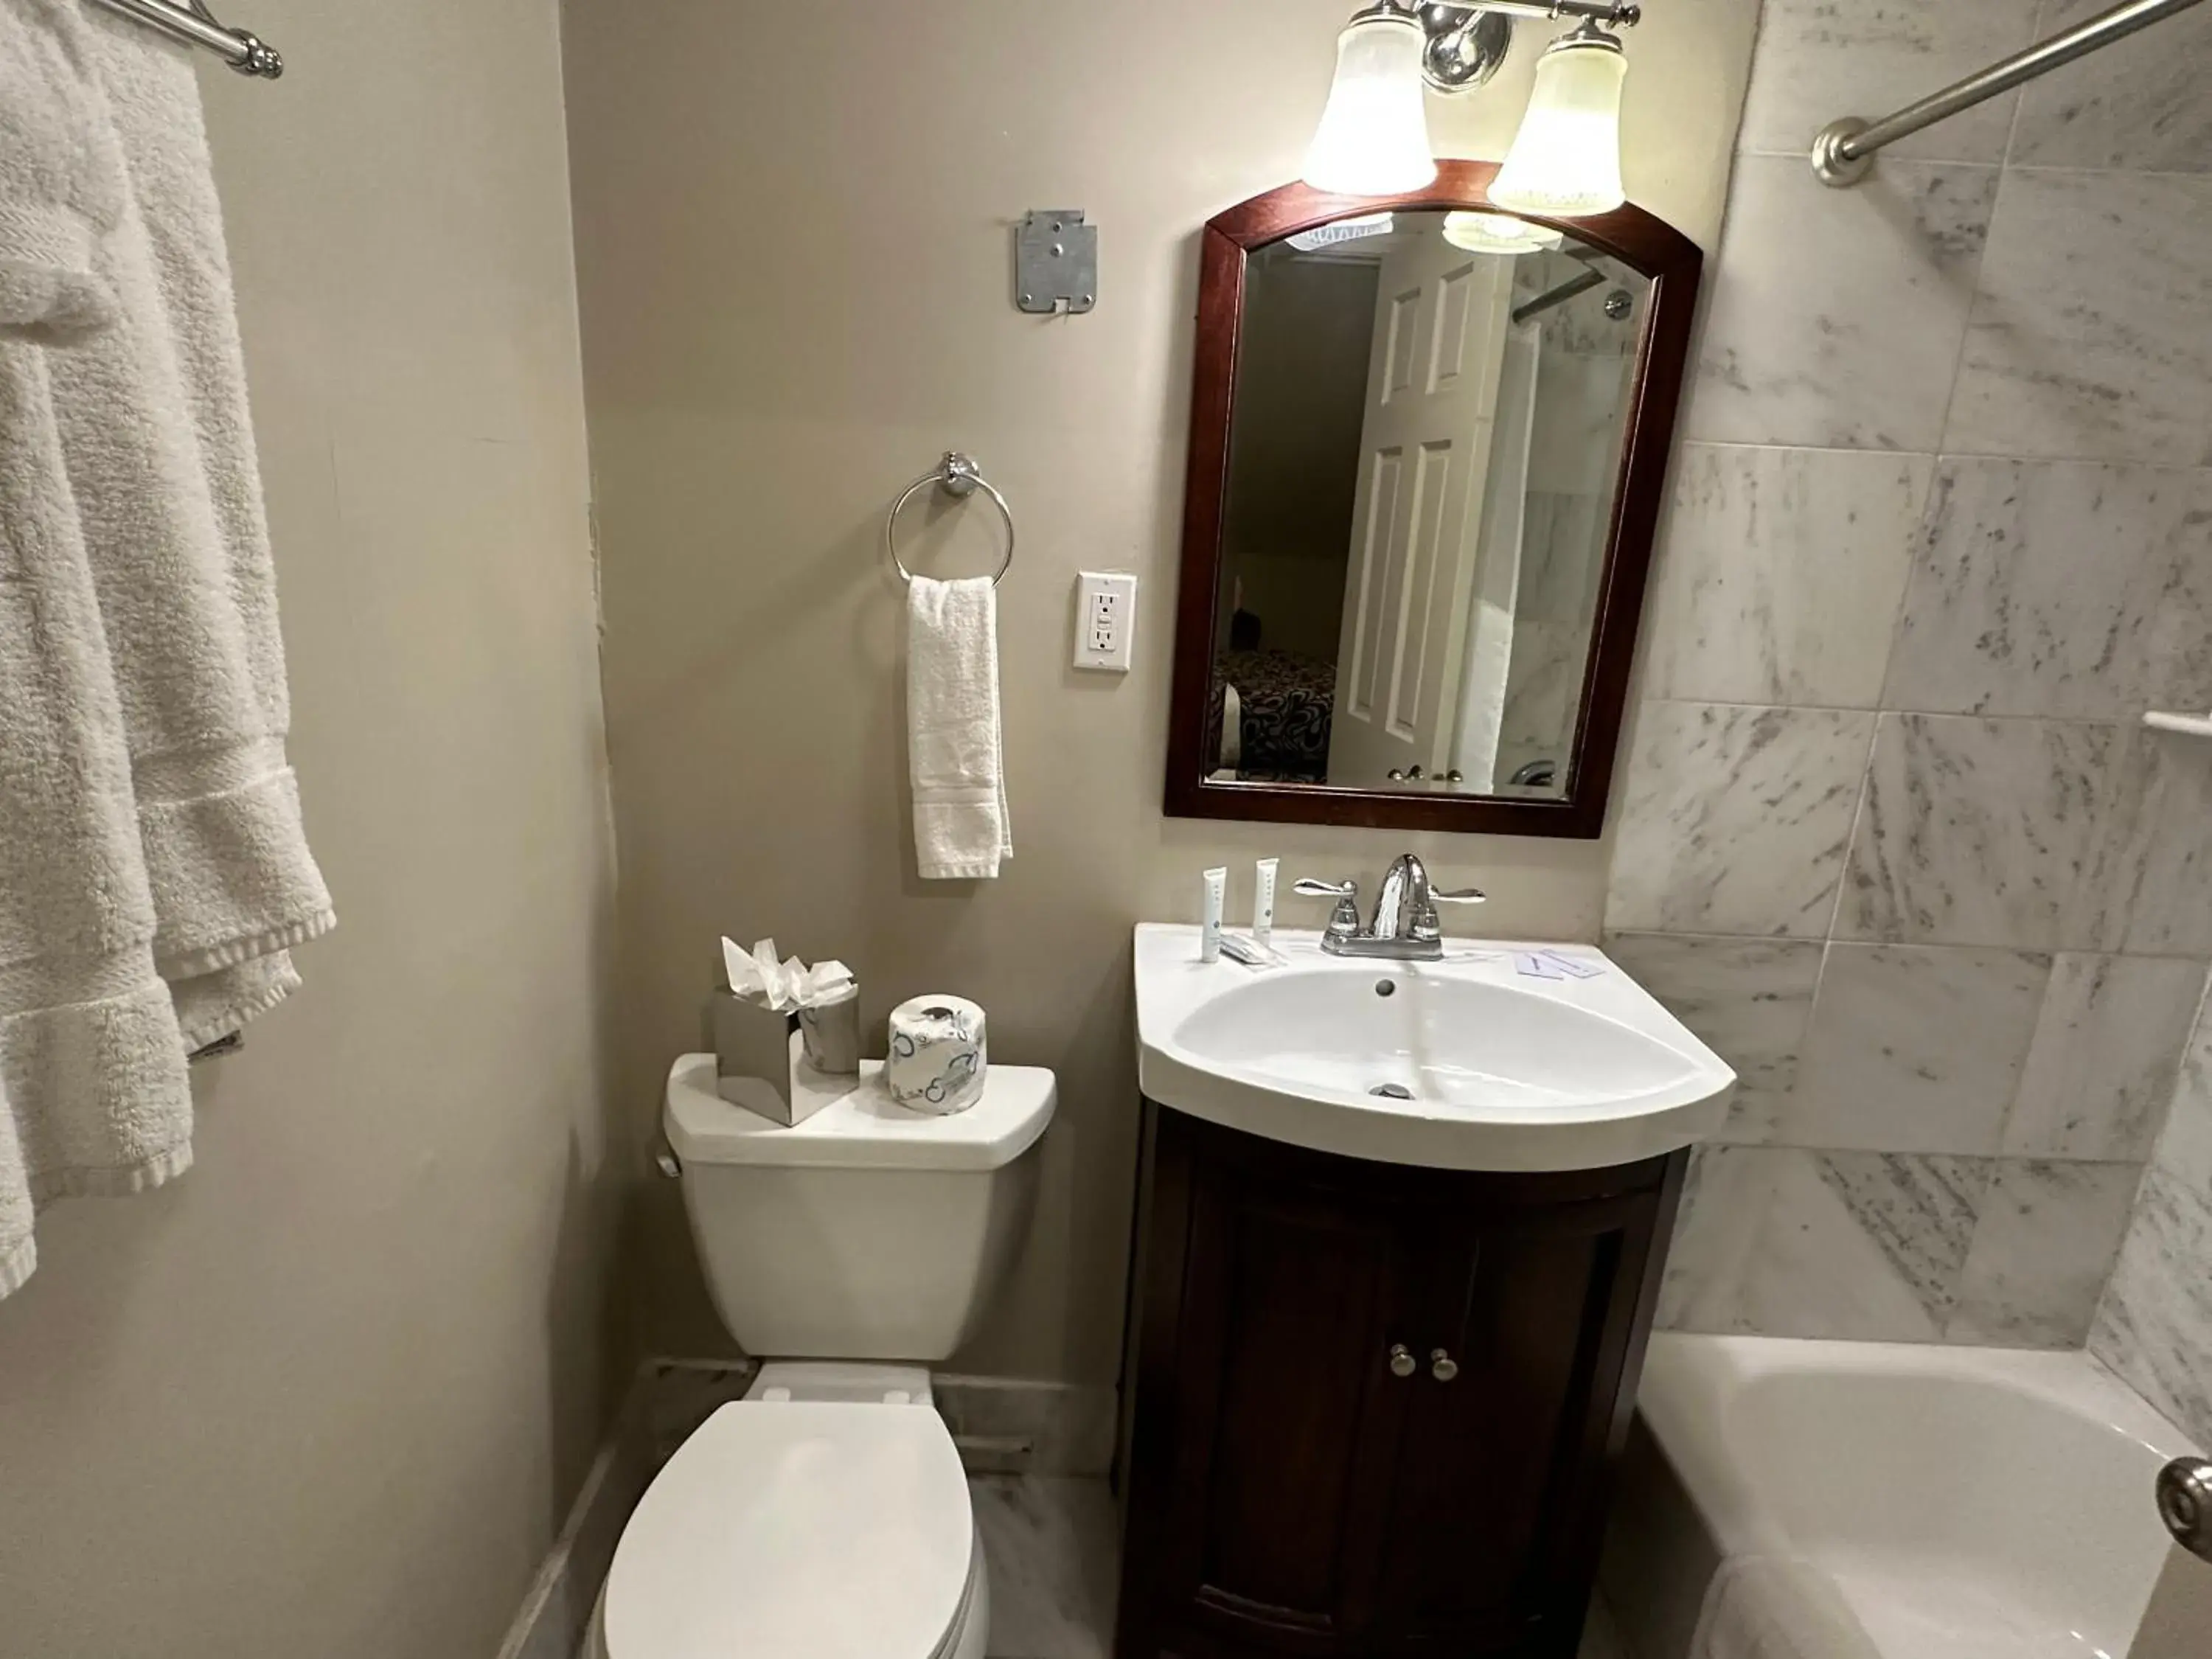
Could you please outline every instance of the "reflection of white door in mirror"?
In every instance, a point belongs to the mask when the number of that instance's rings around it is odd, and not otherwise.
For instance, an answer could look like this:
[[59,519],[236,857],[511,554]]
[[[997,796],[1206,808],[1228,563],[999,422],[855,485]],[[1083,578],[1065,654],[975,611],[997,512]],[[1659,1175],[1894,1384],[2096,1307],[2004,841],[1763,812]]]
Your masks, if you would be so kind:
[[[1382,266],[1348,564],[1328,775],[1332,786],[1387,787],[1392,771],[1407,777],[1440,778],[1455,765],[1455,739],[1470,644],[1497,657],[1500,696],[1510,642],[1510,572],[1485,581],[1477,557],[1500,373],[1510,320],[1512,259],[1465,252],[1432,234],[1410,236],[1386,253]],[[1505,580],[1505,640],[1470,626],[1479,587],[1494,605],[1499,580]]]

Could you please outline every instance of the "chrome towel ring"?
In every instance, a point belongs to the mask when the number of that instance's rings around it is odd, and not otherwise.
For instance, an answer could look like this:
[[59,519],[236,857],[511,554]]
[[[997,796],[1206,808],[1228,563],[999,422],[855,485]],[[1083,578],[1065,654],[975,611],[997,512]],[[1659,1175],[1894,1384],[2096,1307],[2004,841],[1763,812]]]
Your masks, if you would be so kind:
[[1015,549],[1015,528],[1010,507],[1004,495],[983,477],[971,457],[958,452],[946,452],[938,467],[911,483],[895,500],[884,525],[884,548],[900,577],[909,584],[915,578],[899,556],[896,541],[896,526],[898,514],[915,494],[933,483],[953,499],[965,498],[980,488],[995,505],[1006,525],[1007,547],[1000,568],[990,579],[994,588],[1012,568]]

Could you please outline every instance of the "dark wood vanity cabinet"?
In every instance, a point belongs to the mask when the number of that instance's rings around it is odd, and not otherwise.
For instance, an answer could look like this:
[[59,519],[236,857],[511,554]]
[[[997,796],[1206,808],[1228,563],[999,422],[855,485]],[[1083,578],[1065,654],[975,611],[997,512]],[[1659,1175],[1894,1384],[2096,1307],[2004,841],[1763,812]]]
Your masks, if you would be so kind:
[[1130,1356],[1125,1537],[1116,1659],[1522,1656],[1573,1659],[1600,1541],[1608,1473],[1627,1423],[1686,1154],[1608,1170],[1531,1176],[1440,1171],[1321,1155],[1224,1129],[1148,1103]]

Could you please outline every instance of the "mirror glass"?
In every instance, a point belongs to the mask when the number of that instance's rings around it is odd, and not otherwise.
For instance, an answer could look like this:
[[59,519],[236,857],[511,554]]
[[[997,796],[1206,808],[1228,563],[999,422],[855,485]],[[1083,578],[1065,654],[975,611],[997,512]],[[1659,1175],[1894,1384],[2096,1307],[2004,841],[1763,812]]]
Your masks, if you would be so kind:
[[1567,793],[1651,281],[1592,246],[1487,211],[1413,210],[1342,220],[1249,251],[1238,328],[1214,620],[1206,776],[1212,783],[1315,786],[1557,800]]

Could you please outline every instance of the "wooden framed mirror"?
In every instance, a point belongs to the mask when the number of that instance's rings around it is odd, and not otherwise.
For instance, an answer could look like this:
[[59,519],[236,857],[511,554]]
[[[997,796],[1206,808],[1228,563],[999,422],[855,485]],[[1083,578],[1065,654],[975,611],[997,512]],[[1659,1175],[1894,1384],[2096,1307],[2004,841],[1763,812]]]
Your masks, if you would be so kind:
[[1166,789],[1169,815],[1586,838],[1601,834],[1687,352],[1701,262],[1693,242],[1635,205],[1586,219],[1548,221],[1493,210],[1486,195],[1495,163],[1446,160],[1428,189],[1387,198],[1334,197],[1296,184],[1254,198],[1211,220],[1204,233]]

